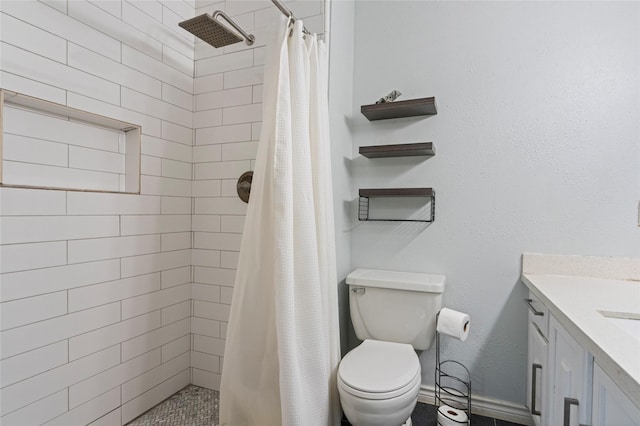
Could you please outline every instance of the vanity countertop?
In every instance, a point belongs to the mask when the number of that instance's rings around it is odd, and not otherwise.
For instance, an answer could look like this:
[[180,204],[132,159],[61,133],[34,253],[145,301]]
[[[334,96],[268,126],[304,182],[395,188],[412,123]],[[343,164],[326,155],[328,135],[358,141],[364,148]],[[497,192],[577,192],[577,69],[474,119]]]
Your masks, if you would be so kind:
[[[574,336],[579,343],[593,355],[596,363],[614,380],[627,396],[640,407],[640,275],[640,259],[621,259],[617,263],[614,258],[588,258],[573,256],[551,256],[554,262],[542,262],[540,257],[533,259],[527,256],[547,256],[525,254],[523,258],[523,268],[522,281],[549,309],[551,314]],[[635,317],[629,327],[622,327],[601,312],[615,316],[620,312],[625,317]],[[560,257],[566,258],[569,263],[577,260],[568,268],[566,264],[558,268]],[[578,266],[581,262],[587,266],[582,269]]]

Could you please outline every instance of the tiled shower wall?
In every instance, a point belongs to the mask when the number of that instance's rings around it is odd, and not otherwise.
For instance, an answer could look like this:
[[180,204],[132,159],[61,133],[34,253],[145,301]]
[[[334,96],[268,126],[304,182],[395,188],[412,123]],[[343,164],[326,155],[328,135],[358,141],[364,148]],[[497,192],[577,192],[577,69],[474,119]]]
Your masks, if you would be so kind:
[[[222,2],[196,1],[196,15],[222,9],[257,39],[253,46],[240,43],[217,50],[197,39],[195,49],[195,79],[194,84],[195,102],[194,125],[195,130],[193,195],[194,201],[193,229],[194,233],[193,258],[194,269],[192,289],[193,307],[192,327],[193,339],[192,363],[194,384],[219,390],[221,366],[236,267],[242,234],[246,204],[239,199],[236,192],[236,182],[242,173],[253,169],[262,118],[262,86],[266,44],[269,39],[269,27],[281,14],[270,0],[248,1],[229,0]],[[286,4],[311,32],[324,32],[324,0],[291,1]]]
[[[242,172],[252,169],[260,131],[263,68],[268,26],[280,13],[269,0],[252,1],[198,2],[187,0],[72,0],[1,0],[0,87],[142,126],[141,195],[0,188],[0,346],[0,423],[9,426],[16,424],[123,424],[191,382],[218,390],[227,321],[246,205],[235,196],[235,182]],[[257,38],[252,48],[241,43],[221,49],[197,42],[177,26],[178,22],[195,14],[221,9],[228,13]],[[323,32],[323,0],[286,2],[311,31]]]
[[[193,16],[195,4],[188,1],[0,1],[1,16],[0,87],[110,117],[142,125],[141,195],[0,188],[1,218],[0,351],[1,425],[118,425],[127,422],[191,382],[191,197],[194,39],[176,25],[180,20]],[[5,120],[5,131],[16,131],[12,123]]]

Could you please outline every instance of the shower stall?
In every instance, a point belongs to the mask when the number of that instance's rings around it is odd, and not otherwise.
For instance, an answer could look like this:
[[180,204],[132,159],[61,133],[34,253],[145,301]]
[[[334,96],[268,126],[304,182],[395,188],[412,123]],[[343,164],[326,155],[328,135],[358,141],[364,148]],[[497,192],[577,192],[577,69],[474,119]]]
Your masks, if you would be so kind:
[[[2,47],[0,88],[49,103],[140,127],[139,194],[118,191],[118,177],[124,169],[125,141],[99,126],[91,132],[101,137],[83,137],[83,125],[60,114],[7,104],[2,115],[3,184],[0,188],[1,283],[0,417],[2,424],[125,424],[189,384],[215,390],[219,388],[227,325],[246,207],[236,194],[236,181],[243,172],[253,169],[262,119],[264,48],[271,24],[282,15],[274,5],[230,0],[221,3],[120,1],[106,2],[70,1],[48,3],[29,1],[1,1]],[[255,37],[253,44],[235,43],[217,49],[196,39],[177,25],[197,15],[212,14],[222,8],[229,21],[218,15],[228,33],[237,30],[230,21]],[[320,0],[291,7],[311,32],[324,32],[326,4]],[[114,190],[87,191],[74,189],[91,182],[114,182]],[[46,177],[45,184],[30,184],[30,176]],[[238,30],[240,40],[251,39]]]

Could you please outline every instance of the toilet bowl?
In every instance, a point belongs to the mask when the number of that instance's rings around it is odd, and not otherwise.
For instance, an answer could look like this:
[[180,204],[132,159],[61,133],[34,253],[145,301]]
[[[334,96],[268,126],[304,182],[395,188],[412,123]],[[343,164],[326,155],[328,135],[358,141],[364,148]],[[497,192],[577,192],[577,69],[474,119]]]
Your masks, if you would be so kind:
[[365,340],[362,344],[348,353],[341,362],[338,369],[338,388],[343,409],[350,423],[355,426],[399,426],[409,418],[416,404],[421,381],[420,366],[418,358],[412,346],[408,344],[371,340]]

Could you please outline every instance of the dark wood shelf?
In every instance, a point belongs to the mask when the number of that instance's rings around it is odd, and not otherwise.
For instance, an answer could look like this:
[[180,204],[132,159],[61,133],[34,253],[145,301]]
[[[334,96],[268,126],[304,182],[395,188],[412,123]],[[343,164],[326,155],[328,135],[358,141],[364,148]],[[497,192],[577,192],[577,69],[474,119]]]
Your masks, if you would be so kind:
[[407,117],[436,115],[437,111],[435,97],[423,98],[367,105],[361,105],[361,112],[365,117],[371,121]]
[[432,197],[434,193],[433,188],[378,188],[374,189],[359,189],[359,196],[362,197],[427,197]]
[[400,157],[417,156],[431,156],[435,155],[435,150],[432,142],[425,142],[423,143],[397,144],[393,145],[363,146],[359,147],[359,153],[368,158]]

